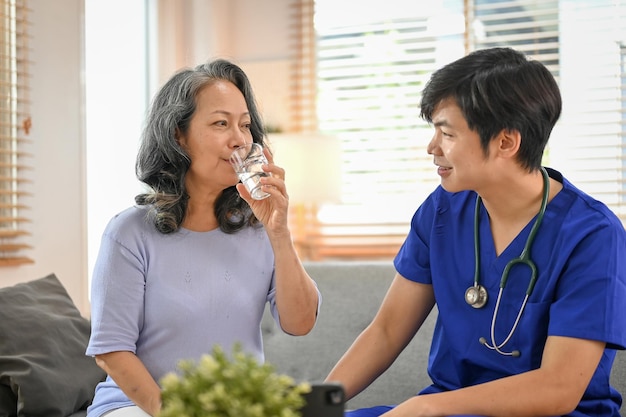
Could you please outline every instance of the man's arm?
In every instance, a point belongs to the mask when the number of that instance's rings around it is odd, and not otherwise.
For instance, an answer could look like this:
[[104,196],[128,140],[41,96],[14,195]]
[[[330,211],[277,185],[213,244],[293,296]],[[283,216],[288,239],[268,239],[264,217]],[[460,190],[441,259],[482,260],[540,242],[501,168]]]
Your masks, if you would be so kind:
[[343,383],[347,399],[352,398],[368,386],[389,367],[410,341],[422,324],[434,306],[434,296],[432,286],[413,282],[397,274],[394,279],[376,315],[370,324],[363,331],[331,371],[325,380]]
[[539,369],[473,386],[448,392],[417,396],[406,401],[383,416],[394,417],[444,416],[462,414],[517,417],[564,415],[574,410],[579,403],[599,363],[605,347],[603,342],[565,337],[549,336],[545,345],[542,362]]

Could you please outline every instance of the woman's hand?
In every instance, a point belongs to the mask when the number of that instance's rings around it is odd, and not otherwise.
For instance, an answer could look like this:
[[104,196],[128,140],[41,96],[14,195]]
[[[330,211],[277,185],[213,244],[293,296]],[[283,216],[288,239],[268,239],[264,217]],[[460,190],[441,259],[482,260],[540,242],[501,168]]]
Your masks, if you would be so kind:
[[262,190],[270,194],[270,196],[262,200],[257,200],[253,199],[242,183],[237,184],[237,189],[240,195],[249,205],[255,215],[264,226],[269,236],[274,236],[289,235],[288,222],[288,204],[289,200],[284,179],[285,179],[285,170],[274,164],[273,155],[265,148],[264,153],[269,163],[263,167],[263,171],[272,175],[261,177]]

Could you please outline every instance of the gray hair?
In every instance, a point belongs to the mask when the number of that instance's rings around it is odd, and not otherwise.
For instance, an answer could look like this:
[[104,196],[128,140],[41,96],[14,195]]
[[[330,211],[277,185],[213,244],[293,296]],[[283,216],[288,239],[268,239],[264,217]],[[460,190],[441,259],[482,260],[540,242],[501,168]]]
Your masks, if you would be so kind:
[[[264,145],[265,132],[249,79],[240,67],[224,59],[218,59],[195,67],[181,70],[172,76],[157,93],[151,105],[143,132],[135,166],[137,178],[149,187],[149,191],[136,195],[135,200],[137,205],[150,205],[149,215],[158,231],[167,234],[178,230],[185,218],[189,196],[186,191],[184,180],[191,163],[190,157],[177,141],[177,133],[183,134],[187,132],[196,108],[196,96],[203,87],[217,80],[225,80],[234,84],[243,94],[251,119],[251,132],[253,141]],[[249,225],[253,225],[258,223],[247,203],[239,197],[236,187],[232,186],[225,189],[216,201],[215,212],[220,229],[227,233],[233,233]]]

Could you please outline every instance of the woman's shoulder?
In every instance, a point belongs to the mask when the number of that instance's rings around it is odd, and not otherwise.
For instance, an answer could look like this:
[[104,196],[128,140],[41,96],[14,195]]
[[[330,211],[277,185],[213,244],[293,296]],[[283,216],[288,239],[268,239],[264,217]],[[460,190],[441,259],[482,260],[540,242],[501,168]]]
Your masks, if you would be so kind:
[[156,230],[149,220],[149,209],[145,206],[131,206],[114,215],[109,221],[105,230],[105,234],[116,235],[127,233],[133,233],[140,230],[145,232],[151,229]]
[[126,224],[132,224],[141,222],[145,222],[149,213],[149,208],[146,206],[142,206],[134,205],[123,210],[117,213],[110,220],[113,224],[114,222]]

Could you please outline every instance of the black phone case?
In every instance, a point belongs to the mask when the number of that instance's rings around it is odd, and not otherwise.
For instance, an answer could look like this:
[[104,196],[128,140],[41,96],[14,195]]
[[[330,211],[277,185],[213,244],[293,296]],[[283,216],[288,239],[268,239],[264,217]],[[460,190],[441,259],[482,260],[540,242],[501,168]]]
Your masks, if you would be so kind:
[[345,393],[342,385],[338,383],[311,383],[312,391],[304,395],[306,402],[305,406],[301,409],[302,417],[343,417],[345,408]]

